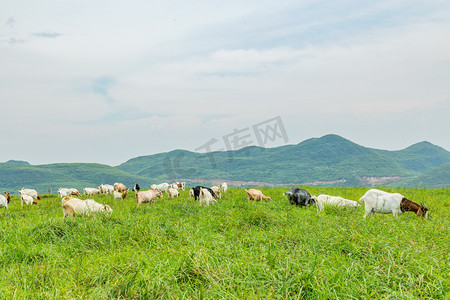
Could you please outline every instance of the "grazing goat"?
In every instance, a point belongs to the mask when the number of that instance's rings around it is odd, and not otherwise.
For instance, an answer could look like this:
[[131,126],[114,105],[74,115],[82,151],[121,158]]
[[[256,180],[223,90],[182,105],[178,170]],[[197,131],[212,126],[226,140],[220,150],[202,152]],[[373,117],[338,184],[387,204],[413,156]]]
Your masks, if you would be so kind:
[[178,190],[173,188],[169,188],[168,190],[168,194],[169,198],[178,197],[179,197],[179,193],[180,194]]
[[97,202],[91,199],[83,200],[69,196],[65,196],[62,200],[63,215],[63,219],[68,216],[81,215],[89,215],[93,213],[112,213],[113,211],[109,205],[104,205]]
[[180,184],[180,182],[176,182],[176,183],[178,187],[178,189],[180,189],[184,191],[185,189],[185,182],[181,182]]
[[226,182],[223,182],[221,186],[222,190],[224,193],[227,192],[228,187]]
[[306,206],[311,205],[315,203],[314,198],[313,200],[310,194],[310,193],[305,190],[301,189],[297,187],[291,187],[288,191],[283,194],[288,196],[290,204],[300,206]]
[[350,200],[340,197],[321,194],[322,195],[316,196],[311,196],[311,198],[315,201],[316,205],[318,211],[323,211],[325,205],[332,205],[338,207],[351,207],[356,208],[360,206],[357,201]]
[[0,208],[4,207],[7,208],[8,208],[8,204],[10,201],[6,195],[9,195],[9,193],[5,193],[5,195],[6,196],[0,195]]
[[133,188],[132,190],[136,192],[140,191],[141,188],[140,188],[139,184],[136,183]]
[[73,188],[59,188],[58,191],[58,196],[62,198],[66,196],[81,196],[81,194],[77,189]]
[[209,191],[213,198],[217,199],[218,198],[217,196],[211,188],[201,186],[197,186],[193,188],[194,195],[194,199],[197,200],[198,200],[200,194],[200,190],[203,189],[207,189]]
[[59,188],[57,192],[58,192],[58,196],[61,198],[63,198],[67,196],[70,196],[71,194],[71,189],[65,188]]
[[199,202],[204,205],[208,206],[210,204],[217,203],[217,202],[213,197],[209,190],[207,189],[201,188],[200,191],[199,198]]
[[80,192],[76,189],[74,188],[69,189],[71,190],[71,195],[73,196],[77,196],[81,197],[82,196]]
[[137,205],[138,206],[142,203],[148,203],[152,204],[155,201],[156,197],[160,197],[162,196],[162,192],[158,190],[149,190],[147,191],[140,191],[136,193],[136,197]]
[[171,183],[173,184],[169,184],[169,189],[172,189],[170,188],[174,189],[178,189],[178,184],[176,183]]
[[152,185],[151,184],[151,189],[154,190],[158,190],[164,193],[167,193],[168,192],[169,184],[167,183],[160,183],[162,184],[154,185],[156,184]]
[[85,195],[91,195],[100,194],[100,190],[97,188],[84,188],[84,190],[83,190]]
[[124,184],[116,182],[117,183],[114,183],[113,187],[114,191],[121,192],[128,191],[128,189]]
[[113,194],[114,190],[114,186],[107,184],[103,184],[99,186],[99,191],[100,189],[101,194]]
[[20,194],[21,202],[22,207],[24,203],[25,204],[30,205],[33,204],[38,204],[38,202],[30,196],[25,194]]
[[109,184],[102,184],[97,188],[100,190],[100,194],[110,194],[114,193],[114,186],[113,186]]
[[426,218],[428,217],[428,210],[427,206],[423,203],[420,205],[409,200],[405,198],[404,197],[401,201],[400,206],[401,211],[403,212],[407,211],[411,211],[415,213],[419,218],[423,216]]
[[23,195],[27,195],[31,196],[34,199],[40,200],[41,198],[39,194],[38,194],[36,190],[32,189],[26,189],[22,188],[19,192],[20,195],[25,194]]
[[428,215],[428,210],[425,204],[419,205],[407,199],[402,195],[398,193],[390,193],[386,192],[376,189],[370,189],[360,198],[359,202],[364,201],[365,207],[365,211],[364,218],[371,215],[375,213],[393,214],[394,217],[397,217],[405,211],[412,211],[416,213],[418,217],[424,216],[426,219]]
[[271,198],[264,195],[260,190],[254,189],[245,190],[245,191],[248,195],[248,200],[259,201],[265,200],[267,201],[271,200]]
[[215,194],[216,194],[218,198],[221,198],[221,191],[220,186],[213,186],[212,185],[211,190],[213,190]]
[[125,199],[125,196],[126,198],[128,192],[127,191],[119,192],[118,191],[114,191],[114,199]]

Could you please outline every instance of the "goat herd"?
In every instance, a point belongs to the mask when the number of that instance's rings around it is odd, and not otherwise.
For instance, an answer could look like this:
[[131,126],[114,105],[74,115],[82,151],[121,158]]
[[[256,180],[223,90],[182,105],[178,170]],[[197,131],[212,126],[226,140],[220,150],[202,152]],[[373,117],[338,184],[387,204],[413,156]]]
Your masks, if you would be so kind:
[[[375,213],[382,213],[387,214],[391,213],[396,217],[406,211],[411,211],[417,214],[418,218],[424,215],[425,219],[428,215],[428,210],[425,204],[420,205],[409,200],[399,193],[390,193],[375,189],[370,189],[357,201],[350,200],[336,196],[331,196],[322,194],[318,196],[311,195],[308,191],[296,187],[292,187],[287,191],[283,195],[288,197],[290,204],[300,206],[316,205],[318,211],[323,210],[325,205],[331,205],[339,207],[359,207],[364,201],[365,209],[364,218]],[[63,217],[81,214],[102,213],[112,213],[112,209],[109,205],[105,205],[98,203],[92,199],[83,200],[71,196],[82,196],[80,192],[74,188],[60,188],[57,195],[62,198]],[[171,198],[180,196],[179,190],[185,190],[185,183],[176,182],[172,184],[164,183],[157,185],[152,185],[150,190],[141,191],[139,185],[135,184],[132,190],[136,192],[137,207],[143,203],[153,203],[156,199],[162,197],[164,192]],[[189,190],[189,195],[203,205],[207,205],[217,203],[217,199],[221,198],[221,192],[225,193],[228,188],[225,182],[221,185],[210,187],[197,186]],[[125,199],[128,193],[128,188],[119,182],[112,185],[103,184],[96,188],[84,188],[84,195],[107,194],[112,194],[115,199]],[[41,199],[39,194],[35,190],[22,188],[19,192],[21,204],[38,204],[37,200]],[[264,194],[259,190],[255,189],[245,190],[248,196],[248,200],[259,201],[265,200],[268,201],[272,199]],[[11,199],[10,193],[5,193],[5,195],[0,195],[0,207],[8,208],[8,204]]]

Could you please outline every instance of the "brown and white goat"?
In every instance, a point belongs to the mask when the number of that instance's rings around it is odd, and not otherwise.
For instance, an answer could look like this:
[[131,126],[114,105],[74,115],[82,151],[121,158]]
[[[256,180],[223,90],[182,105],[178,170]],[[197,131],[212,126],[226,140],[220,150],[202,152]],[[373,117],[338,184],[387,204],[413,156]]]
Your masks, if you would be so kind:
[[425,218],[429,217],[428,216],[428,209],[424,203],[421,205],[420,205],[409,200],[405,198],[404,197],[401,201],[400,206],[401,211],[403,212],[407,211],[411,211],[415,213],[419,218],[423,216]]
[[39,194],[38,194],[36,190],[32,189],[26,189],[22,188],[19,192],[20,195],[28,195],[32,197],[34,199],[40,200],[41,198]]
[[364,201],[365,207],[365,211],[364,218],[372,215],[375,213],[393,214],[394,217],[397,217],[401,214],[406,211],[412,211],[416,213],[419,217],[423,216],[426,218],[428,215],[428,210],[425,205],[421,206],[407,199],[402,195],[398,193],[390,193],[376,189],[370,189],[360,198],[359,202]]
[[73,188],[71,190],[71,195],[73,196],[77,196],[81,197],[82,196],[81,194],[77,189]]
[[0,208],[3,207],[8,208],[8,204],[10,201],[9,193],[5,193],[5,196],[1,195],[0,196]]
[[114,191],[114,199],[125,199],[126,195],[127,197],[127,192],[126,190],[123,192]]

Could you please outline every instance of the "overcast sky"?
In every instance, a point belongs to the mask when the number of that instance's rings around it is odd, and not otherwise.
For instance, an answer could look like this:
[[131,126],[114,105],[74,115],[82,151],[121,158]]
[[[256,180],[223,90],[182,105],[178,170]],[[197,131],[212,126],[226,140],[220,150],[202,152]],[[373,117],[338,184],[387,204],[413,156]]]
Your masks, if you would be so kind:
[[226,139],[239,137],[244,144],[259,145],[253,125],[276,118],[284,125],[285,133],[265,142],[266,147],[298,143],[306,139],[334,133],[367,147],[394,150],[425,140],[450,150],[450,2],[409,0],[385,1],[268,1],[147,1],[22,0],[2,1],[0,13],[0,75],[1,139],[0,161],[15,159],[37,164],[60,162],[94,162],[116,165],[134,157],[179,149],[204,152],[206,143],[212,151],[240,145],[226,143]]

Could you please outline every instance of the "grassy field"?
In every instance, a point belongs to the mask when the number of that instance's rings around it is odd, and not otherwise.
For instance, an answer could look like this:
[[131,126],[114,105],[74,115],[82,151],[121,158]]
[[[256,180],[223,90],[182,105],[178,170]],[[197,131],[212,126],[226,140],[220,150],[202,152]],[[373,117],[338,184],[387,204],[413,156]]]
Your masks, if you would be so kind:
[[[93,196],[96,201],[110,205],[115,210],[111,216],[85,216],[62,220],[61,200],[54,195],[45,195],[38,205],[21,207],[19,199],[14,197],[8,209],[0,209],[0,299],[152,299],[156,298],[265,299],[448,299],[450,295],[449,236],[450,190],[397,189],[401,194],[418,203],[425,202],[430,210],[430,218],[426,220],[419,219],[412,213],[406,213],[395,219],[390,215],[377,215],[373,218],[363,220],[364,209],[339,209],[330,207],[318,214],[315,207],[302,208],[291,206],[282,194],[287,188],[262,189],[265,194],[273,198],[270,202],[248,202],[244,190],[231,188],[216,205],[204,207],[188,197],[188,190],[177,200],[162,198],[152,205],[144,204],[137,208],[133,194],[124,200],[113,200],[111,196]],[[326,188],[312,187],[306,189],[315,194],[323,193],[357,200],[365,193],[365,188]]]

